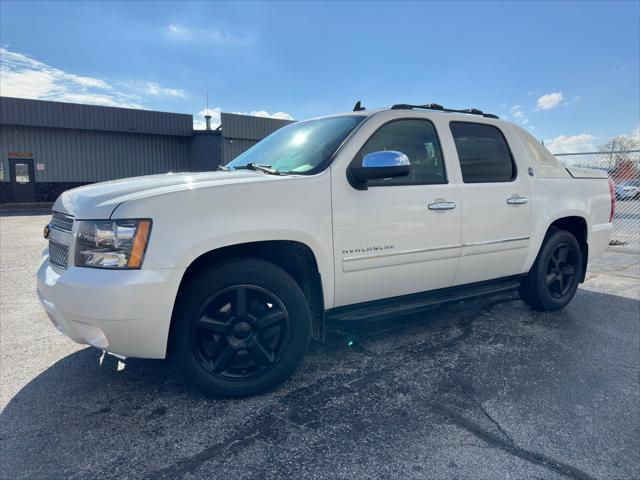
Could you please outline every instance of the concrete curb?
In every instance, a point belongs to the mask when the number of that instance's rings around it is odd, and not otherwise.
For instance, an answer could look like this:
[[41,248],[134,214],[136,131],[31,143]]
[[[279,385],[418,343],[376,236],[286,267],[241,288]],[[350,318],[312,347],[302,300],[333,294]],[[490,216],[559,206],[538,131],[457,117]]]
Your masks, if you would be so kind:
[[34,202],[30,203],[0,203],[0,211],[11,211],[34,210],[44,210],[51,211],[52,205],[53,207],[53,202]]

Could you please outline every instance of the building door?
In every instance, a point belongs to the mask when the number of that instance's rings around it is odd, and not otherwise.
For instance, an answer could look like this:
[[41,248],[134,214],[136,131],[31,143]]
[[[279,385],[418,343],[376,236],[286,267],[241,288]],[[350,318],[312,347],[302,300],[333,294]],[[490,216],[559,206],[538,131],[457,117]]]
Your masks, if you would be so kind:
[[24,203],[35,202],[35,180],[33,159],[17,159],[13,158],[9,159],[10,165],[10,176],[12,187],[13,197],[13,201],[17,203]]

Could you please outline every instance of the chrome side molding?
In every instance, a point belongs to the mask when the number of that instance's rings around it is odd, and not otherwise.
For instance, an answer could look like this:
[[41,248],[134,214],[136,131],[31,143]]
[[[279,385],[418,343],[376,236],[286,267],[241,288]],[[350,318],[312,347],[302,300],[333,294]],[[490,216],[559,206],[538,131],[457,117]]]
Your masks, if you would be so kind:
[[520,241],[529,240],[530,237],[526,236],[521,237],[516,237],[504,239],[478,242],[463,243],[461,247],[468,247],[483,246],[487,245],[496,244],[506,243]]

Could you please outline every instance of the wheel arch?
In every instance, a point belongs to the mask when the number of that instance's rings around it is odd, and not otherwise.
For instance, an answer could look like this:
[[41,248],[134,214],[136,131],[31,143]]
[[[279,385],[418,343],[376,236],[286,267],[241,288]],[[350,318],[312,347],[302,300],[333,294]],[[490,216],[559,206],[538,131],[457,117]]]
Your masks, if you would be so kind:
[[[586,218],[578,215],[571,215],[555,219],[548,227],[545,233],[545,238],[551,230],[555,228],[567,231],[574,235],[580,246],[583,268],[582,274],[580,279],[580,283],[584,282],[586,274],[589,250],[588,245],[588,223]],[[541,249],[544,244],[544,240],[540,248]]]
[[[316,340],[322,340],[324,335],[324,313],[325,309],[323,285],[317,258],[311,247],[300,241],[288,240],[263,240],[229,245],[204,252],[194,259],[187,267],[182,277],[174,306],[174,313],[181,293],[192,277],[204,268],[208,268],[218,263],[238,258],[253,258],[267,261],[283,269],[293,278],[303,291],[309,303],[313,318],[312,335]],[[171,337],[174,320],[172,315],[169,337]]]

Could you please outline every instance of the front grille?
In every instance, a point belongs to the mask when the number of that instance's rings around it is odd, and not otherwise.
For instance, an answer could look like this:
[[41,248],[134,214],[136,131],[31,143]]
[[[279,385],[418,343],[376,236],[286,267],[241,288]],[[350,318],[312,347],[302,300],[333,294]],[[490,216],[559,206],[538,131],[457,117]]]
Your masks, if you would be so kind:
[[[74,217],[57,212],[54,212],[50,223],[51,230],[57,230],[70,233],[68,234],[63,235],[64,241],[54,240],[51,232],[49,236],[49,256],[50,262],[64,268],[67,268],[70,245],[66,241],[66,237],[71,239],[70,232],[72,231]],[[58,239],[61,235],[57,235]]]
[[53,212],[53,214],[50,226],[54,228],[57,228],[64,231],[71,231],[74,219],[75,217],[56,212]]
[[51,262],[59,266],[66,268],[68,261],[69,246],[61,243],[50,241],[49,244],[49,257]]

